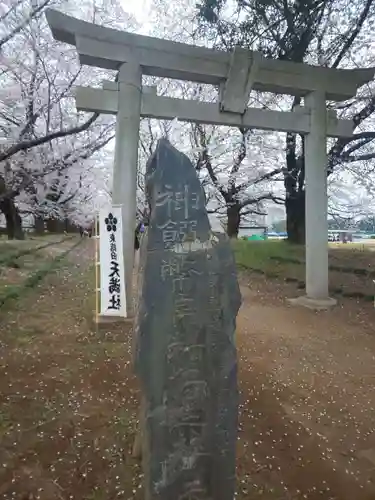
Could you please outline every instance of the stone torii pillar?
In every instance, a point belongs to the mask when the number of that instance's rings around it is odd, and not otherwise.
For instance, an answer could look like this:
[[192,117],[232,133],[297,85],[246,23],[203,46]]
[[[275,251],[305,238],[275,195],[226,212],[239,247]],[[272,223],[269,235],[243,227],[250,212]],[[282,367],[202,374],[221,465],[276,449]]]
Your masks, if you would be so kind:
[[[134,237],[136,213],[137,170],[138,156],[139,129],[141,113],[142,95],[149,94],[156,94],[156,87],[142,87],[142,75],[139,65],[135,64],[124,63],[119,69],[117,81],[103,81],[103,90],[77,87],[76,92],[76,104],[78,110],[90,111],[116,115],[115,149],[112,188],[112,203],[122,205],[124,263],[127,310],[127,317],[133,316],[133,294],[134,244]],[[95,104],[90,99],[94,97]],[[85,104],[89,100],[89,105]]]
[[305,104],[310,110],[310,133],[305,136],[305,194],[306,198],[305,202],[306,250],[306,297],[301,297],[296,301],[308,306],[310,304],[316,307],[328,307],[337,303],[334,299],[329,297],[328,256],[328,223],[327,210],[328,206],[327,185],[327,137],[326,114],[326,97],[323,92],[317,91],[305,96]]
[[127,313],[127,317],[133,316],[133,299],[132,280],[134,261],[134,237],[136,213],[137,171],[141,97],[142,74],[140,66],[135,63],[124,63],[120,68],[118,74],[118,82],[113,84],[117,87],[119,93],[118,106],[116,117],[116,134],[112,196],[113,203],[122,205],[124,264]]
[[326,94],[321,91],[315,91],[307,95],[304,99],[306,108],[310,110],[310,132],[305,135],[305,232],[306,288],[306,295],[290,300],[291,304],[302,305],[314,309],[326,309],[336,304],[336,300],[329,296],[328,230],[328,223],[327,210],[328,206],[327,183],[327,123]]

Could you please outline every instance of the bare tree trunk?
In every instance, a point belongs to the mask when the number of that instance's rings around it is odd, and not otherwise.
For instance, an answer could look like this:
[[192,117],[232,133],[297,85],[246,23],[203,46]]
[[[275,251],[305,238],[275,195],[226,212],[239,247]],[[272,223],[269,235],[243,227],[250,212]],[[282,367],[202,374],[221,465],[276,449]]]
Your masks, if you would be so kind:
[[305,241],[305,190],[295,192],[287,196],[285,204],[286,212],[287,227],[288,241],[291,243],[304,245]]
[[6,221],[6,226],[8,238],[10,240],[16,239],[19,240],[24,240],[24,233],[22,227],[22,220],[20,216],[19,211],[15,204],[13,199],[3,199],[0,204],[0,209],[3,213],[5,217]]
[[236,238],[238,237],[240,222],[240,206],[237,204],[233,204],[227,207],[227,235],[231,238]]
[[65,221],[54,218],[51,218],[46,220],[47,231],[53,233],[63,233],[65,230]]
[[[71,222],[70,223],[69,219],[66,219],[65,226],[65,231],[69,233],[77,233],[78,231],[78,227]],[[93,229],[89,228],[89,231]]]
[[289,133],[286,139],[286,170],[284,174],[284,184],[286,192],[285,206],[287,226],[288,242],[296,244],[305,244],[305,179],[304,156],[304,142],[302,139],[302,150],[301,155],[297,156],[296,143],[296,135]]
[[45,229],[45,225],[44,218],[40,216],[35,216],[34,224],[34,228],[35,234],[40,235],[44,234]]

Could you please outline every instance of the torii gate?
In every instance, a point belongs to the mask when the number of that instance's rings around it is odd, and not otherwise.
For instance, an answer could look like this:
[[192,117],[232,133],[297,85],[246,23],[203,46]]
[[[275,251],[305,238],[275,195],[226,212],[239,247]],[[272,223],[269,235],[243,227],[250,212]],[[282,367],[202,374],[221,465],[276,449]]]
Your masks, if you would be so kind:
[[[306,295],[294,301],[313,308],[325,308],[336,303],[328,294],[327,162],[326,137],[351,137],[353,130],[353,121],[337,119],[336,114],[326,109],[326,100],[341,101],[355,96],[358,88],[374,78],[375,68],[346,70],[320,67],[265,58],[259,53],[236,47],[232,53],[123,32],[79,20],[49,8],[46,16],[55,39],[76,46],[81,63],[118,71],[118,82],[103,82],[103,89],[78,88],[76,95],[77,109],[116,115],[116,139],[113,182],[113,204],[124,204],[123,221],[124,254],[127,304],[132,304],[132,274],[134,259],[134,228],[136,212],[137,165],[140,117],[171,119],[212,124],[300,133],[305,135],[306,223]],[[142,74],[217,85],[219,89],[218,103],[211,103],[157,96],[156,88],[142,86]],[[252,90],[303,97],[305,106],[290,112],[270,111],[246,107]]]

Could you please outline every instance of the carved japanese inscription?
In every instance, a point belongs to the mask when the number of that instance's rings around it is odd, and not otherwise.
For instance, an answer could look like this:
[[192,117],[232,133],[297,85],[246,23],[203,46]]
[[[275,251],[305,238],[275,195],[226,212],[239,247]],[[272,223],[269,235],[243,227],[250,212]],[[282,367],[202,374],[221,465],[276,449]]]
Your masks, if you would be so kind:
[[137,320],[135,368],[141,380],[145,409],[145,435],[147,451],[144,457],[146,500],[233,500],[235,483],[235,450],[237,427],[237,409],[236,350],[234,340],[235,321],[240,304],[240,296],[230,244],[225,236],[212,233],[205,206],[205,195],[193,166],[187,157],[179,152],[166,140],[160,140],[147,166],[146,181],[150,212],[149,228],[143,251],[142,276]]

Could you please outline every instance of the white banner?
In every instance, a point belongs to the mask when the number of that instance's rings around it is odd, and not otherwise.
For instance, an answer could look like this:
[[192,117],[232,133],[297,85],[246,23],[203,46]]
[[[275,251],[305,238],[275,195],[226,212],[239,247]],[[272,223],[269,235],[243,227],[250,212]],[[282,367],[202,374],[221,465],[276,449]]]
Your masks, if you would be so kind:
[[100,211],[99,216],[99,236],[100,244],[99,248],[100,254],[100,315],[107,316],[117,316],[126,317],[126,303],[124,262],[122,232],[122,206],[117,205]]

